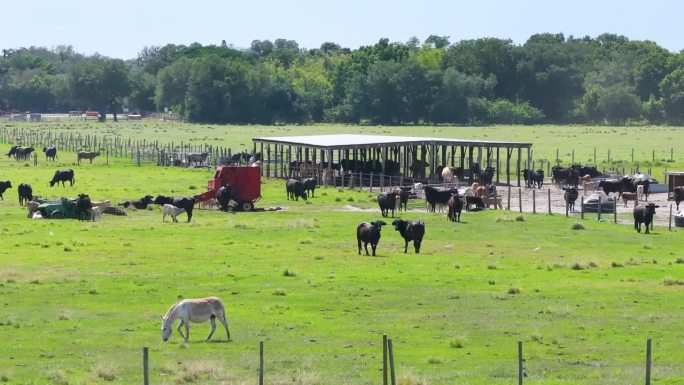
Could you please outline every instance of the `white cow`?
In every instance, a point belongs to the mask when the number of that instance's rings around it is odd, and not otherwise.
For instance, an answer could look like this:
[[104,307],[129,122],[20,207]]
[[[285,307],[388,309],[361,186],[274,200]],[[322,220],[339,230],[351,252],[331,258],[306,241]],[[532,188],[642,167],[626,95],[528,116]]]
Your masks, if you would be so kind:
[[444,168],[442,171],[441,175],[445,183],[452,183],[454,179],[454,175],[450,168],[448,167],[444,167]]
[[165,218],[167,214],[171,216],[173,220],[173,222],[178,222],[176,218],[178,214],[184,213],[186,209],[180,208],[179,208],[170,204],[164,204],[162,208],[163,218],[163,222],[165,222]]

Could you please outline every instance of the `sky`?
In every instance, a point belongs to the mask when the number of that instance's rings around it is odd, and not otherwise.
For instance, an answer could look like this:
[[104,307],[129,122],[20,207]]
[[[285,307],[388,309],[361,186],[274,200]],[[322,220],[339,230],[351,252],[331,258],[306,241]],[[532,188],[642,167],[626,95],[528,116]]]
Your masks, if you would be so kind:
[[516,44],[523,44],[532,34],[548,32],[581,37],[587,35],[594,37],[607,32],[626,36],[631,40],[650,40],[671,51],[678,52],[684,49],[684,35],[681,20],[684,9],[684,0],[575,0],[571,1],[545,0],[466,0],[346,0],[342,1],[310,0],[254,0],[250,1],[214,0],[117,0],[104,2],[85,0],[10,0],[3,3],[0,24],[0,49],[39,46],[50,48],[60,45],[72,45],[75,51],[89,55],[96,53],[115,58],[132,59],[146,46],[162,46],[166,44],[221,44],[222,40],[237,48],[248,48],[253,40],[273,40],[280,38],[298,41],[300,48],[318,48],[323,42],[333,42],[352,49],[373,44],[384,37],[393,42],[405,42],[415,35],[422,42],[430,35],[449,36],[452,43],[460,40],[490,37],[510,39]]

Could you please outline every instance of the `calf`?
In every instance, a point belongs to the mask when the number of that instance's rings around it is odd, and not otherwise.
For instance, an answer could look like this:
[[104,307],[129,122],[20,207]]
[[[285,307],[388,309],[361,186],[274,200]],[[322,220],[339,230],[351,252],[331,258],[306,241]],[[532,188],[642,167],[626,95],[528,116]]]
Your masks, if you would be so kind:
[[460,222],[460,217],[463,207],[463,203],[461,199],[458,195],[452,195],[447,204],[448,208],[448,212],[447,217],[450,221]]
[[302,181],[304,188],[304,189],[307,194],[311,193],[311,197],[314,197],[315,190],[317,186],[317,182],[316,178],[307,178]]
[[98,151],[94,152],[90,151],[79,151],[77,154],[77,162],[80,166],[81,162],[81,159],[87,159],[91,162],[89,163],[92,164],[93,159],[98,156],[100,156],[100,152]]
[[200,209],[207,209],[212,210],[216,208],[218,208],[218,202],[216,198],[211,198],[207,200],[199,202],[199,205]]
[[39,203],[34,201],[28,201],[26,205],[28,212],[28,218],[32,218],[35,212],[39,212]]
[[33,199],[32,191],[32,187],[28,184],[22,183],[18,186],[18,192],[19,204],[23,206],[26,202],[27,203]]
[[301,196],[303,200],[307,200],[307,195],[302,182],[298,180],[294,179],[288,179],[286,182],[286,186],[287,200],[298,200]]
[[394,227],[401,235],[405,241],[405,253],[407,253],[408,243],[411,241],[413,241],[415,252],[417,255],[419,252],[423,237],[425,233],[425,227],[423,221],[405,221],[400,219],[396,219],[391,223]]
[[119,203],[118,206],[121,206],[125,208],[128,208],[132,206],[137,209],[147,209],[148,205],[152,204],[153,202],[156,203],[154,199],[151,195],[146,195],[146,196],[140,199],[136,200],[126,200]]
[[402,207],[403,211],[407,211],[407,203],[409,198],[409,194],[411,189],[410,187],[398,187],[394,189],[395,196],[396,194],[398,207],[394,207],[398,211],[402,211]]
[[637,199],[640,200],[644,200],[644,186],[643,184],[639,184],[638,186],[637,184],[637,191],[636,189]]
[[162,205],[166,204],[170,204],[179,208],[183,208],[187,214],[187,222],[191,221],[193,211],[197,197],[169,197],[158,195],[154,200],[154,204]]
[[570,187],[565,189],[564,195],[564,199],[566,203],[566,207],[567,211],[572,212],[574,212],[574,206],[575,202],[579,196],[577,188],[573,187]]
[[372,255],[375,256],[376,254],[376,248],[378,243],[381,236],[381,226],[387,224],[382,221],[376,221],[378,222],[362,223],[357,226],[357,232],[358,252],[359,256],[361,253],[361,247],[362,242],[366,253],[366,255],[370,255],[367,248],[369,242],[372,248]]
[[637,202],[638,204],[638,193],[627,192],[623,192],[621,196],[624,203],[624,207],[627,207],[627,202],[630,201],[634,201],[636,206]]
[[390,210],[392,213],[392,217],[394,217],[394,213],[396,205],[396,201],[398,197],[392,192],[390,193],[382,193],[378,196],[377,200],[383,217],[387,217]]
[[177,223],[178,222],[176,218],[178,214],[184,213],[186,209],[180,208],[179,208],[170,204],[164,204],[162,207],[163,218],[163,222],[165,222],[165,218],[167,214],[171,216],[172,220]]
[[0,200],[4,200],[3,195],[6,190],[12,187],[11,182],[9,181],[0,181]]
[[93,221],[100,221],[105,208],[101,206],[97,206],[93,205],[89,211],[90,216]]
[[677,211],[679,211],[679,206],[680,202],[684,200],[684,186],[673,187],[673,198],[676,204]]
[[641,230],[641,224],[644,223],[646,227],[645,233],[649,235],[649,228],[653,220],[653,216],[655,215],[655,209],[661,206],[650,203],[646,205],[636,205],[633,211],[634,221],[634,227],[640,234]]

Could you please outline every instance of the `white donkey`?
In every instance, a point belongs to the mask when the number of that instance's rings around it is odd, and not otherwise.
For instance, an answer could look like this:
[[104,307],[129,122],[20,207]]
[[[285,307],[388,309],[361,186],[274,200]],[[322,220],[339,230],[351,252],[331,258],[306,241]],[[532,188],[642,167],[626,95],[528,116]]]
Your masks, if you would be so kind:
[[[230,341],[230,337],[229,326],[226,318],[224,305],[220,298],[214,297],[208,297],[197,299],[186,299],[174,304],[162,318],[162,340],[167,342],[172,332],[172,324],[177,319],[182,320],[178,323],[177,330],[187,343],[189,336],[189,322],[202,323],[210,319],[211,331],[205,341],[208,341],[212,336],[216,328],[215,320],[217,319],[222,323],[226,330],[228,340]],[[185,336],[180,328],[185,325]]]

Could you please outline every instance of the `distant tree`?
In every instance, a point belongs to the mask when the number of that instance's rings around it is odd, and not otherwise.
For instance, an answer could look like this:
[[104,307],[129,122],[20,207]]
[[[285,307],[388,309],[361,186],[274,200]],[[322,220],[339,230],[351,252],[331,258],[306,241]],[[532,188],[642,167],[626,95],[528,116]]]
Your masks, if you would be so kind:
[[640,118],[642,111],[642,104],[638,97],[627,87],[619,85],[598,91],[598,107],[603,113],[607,121],[612,124],[619,125],[624,124],[630,120]]
[[180,115],[185,115],[185,104],[191,68],[194,62],[193,60],[186,58],[180,58],[172,64],[164,68],[158,73],[155,90],[154,101],[157,111],[164,111],[165,108],[170,108],[176,113]]
[[439,49],[443,49],[447,48],[450,44],[449,40],[450,36],[443,36],[431,35],[425,40],[425,44],[434,48]]
[[684,123],[684,67],[676,69],[664,77],[660,84],[660,90],[662,97],[662,107],[665,112],[667,121],[672,124],[680,124]]
[[107,110],[114,114],[114,121],[117,121],[117,110],[123,98],[130,93],[129,69],[123,61],[119,59],[111,59],[100,56],[94,56],[85,60],[74,68],[71,73],[70,82],[70,87],[72,92],[76,99],[80,101],[85,105],[95,107],[101,114],[100,120],[105,121]]

